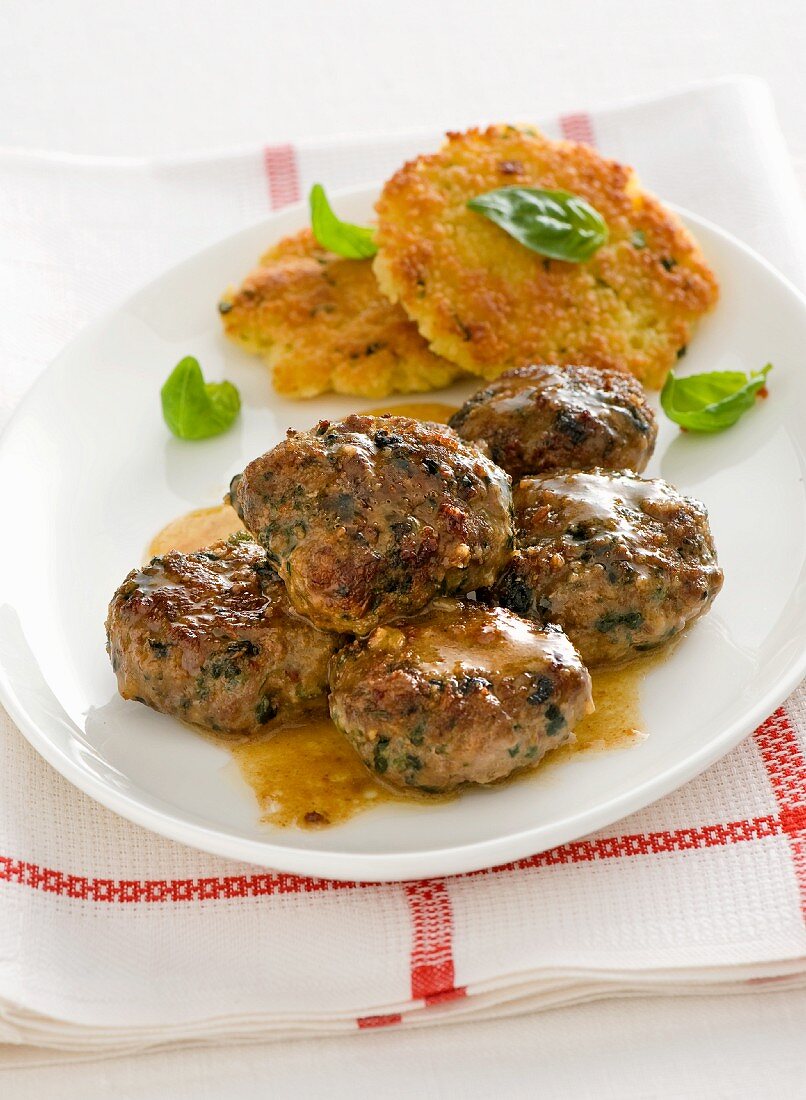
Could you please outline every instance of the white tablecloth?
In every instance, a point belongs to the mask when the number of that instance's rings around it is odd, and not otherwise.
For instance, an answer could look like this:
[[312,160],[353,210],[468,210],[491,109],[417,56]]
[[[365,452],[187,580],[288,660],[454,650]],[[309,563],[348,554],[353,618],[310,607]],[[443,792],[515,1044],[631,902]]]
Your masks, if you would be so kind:
[[[223,6],[208,0],[165,5],[155,0],[112,0],[102,7],[85,0],[50,7],[6,0],[0,18],[0,145],[104,154],[153,154],[304,136],[461,124],[472,119],[533,116],[665,89],[697,79],[734,71],[751,71],[769,79],[802,183],[806,182],[806,99],[802,80],[806,22],[800,2],[732,0],[594,4],[568,0],[560,6],[532,0],[409,2],[396,8],[370,1],[338,5],[322,0],[273,5],[253,0]],[[319,1086],[335,1096],[380,1086],[387,1095],[475,1095],[670,1096],[803,1095],[805,993],[669,1001],[609,1002],[515,1021],[457,1027],[418,1034],[383,1034],[276,1046],[129,1058],[96,1066],[21,1070],[0,1082],[0,1094],[11,1096],[218,1096],[287,1095]]]

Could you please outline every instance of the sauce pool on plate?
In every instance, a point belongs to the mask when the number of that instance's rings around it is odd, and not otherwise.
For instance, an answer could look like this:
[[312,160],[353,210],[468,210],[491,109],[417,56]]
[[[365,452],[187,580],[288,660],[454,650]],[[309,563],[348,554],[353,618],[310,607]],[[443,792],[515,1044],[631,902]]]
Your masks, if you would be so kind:
[[452,415],[458,411],[458,406],[435,402],[415,402],[413,403],[403,403],[372,408],[363,412],[367,414],[377,416],[388,415],[402,416],[437,423],[446,424]]
[[155,535],[147,547],[146,560],[163,555],[172,550],[188,553],[201,549],[217,541],[227,539],[230,535],[243,530],[243,524],[229,503],[222,503],[214,506],[196,509],[171,521]]
[[340,823],[381,802],[410,801],[406,796],[397,794],[380,783],[366,768],[356,753],[332,723],[325,709],[315,713],[303,713],[256,737],[228,746],[243,778],[256,795],[263,821],[279,827],[319,828]]
[[659,661],[658,656],[643,657],[620,668],[592,670],[591,675],[595,711],[584,718],[574,729],[575,741],[544,758],[547,763],[581,753],[623,747],[645,740],[640,700],[641,685],[647,674]]

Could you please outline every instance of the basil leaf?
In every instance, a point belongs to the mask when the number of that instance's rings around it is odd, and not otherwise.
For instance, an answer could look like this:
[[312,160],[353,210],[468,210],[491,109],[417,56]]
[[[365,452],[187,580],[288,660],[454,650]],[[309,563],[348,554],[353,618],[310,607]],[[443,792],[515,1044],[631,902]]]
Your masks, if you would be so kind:
[[517,187],[505,187],[479,196],[468,201],[467,207],[484,215],[529,249],[551,258],[576,263],[588,260],[608,239],[607,225],[599,212],[581,197],[565,191]]
[[767,376],[773,365],[768,363],[763,369],[748,376],[741,372],[731,371],[706,373],[680,378],[670,372],[661,393],[661,404],[667,416],[685,429],[703,432],[718,432],[731,426],[754,405],[757,394],[765,385]]
[[192,357],[185,357],[175,367],[161,389],[161,401],[164,420],[173,434],[181,439],[198,440],[221,434],[230,428],[239,414],[241,403],[238,389],[231,382],[205,383],[198,360]]
[[309,197],[312,232],[320,246],[338,255],[351,259],[362,259],[374,256],[378,250],[374,240],[374,232],[371,228],[359,226],[340,220],[333,211],[321,184],[314,184]]

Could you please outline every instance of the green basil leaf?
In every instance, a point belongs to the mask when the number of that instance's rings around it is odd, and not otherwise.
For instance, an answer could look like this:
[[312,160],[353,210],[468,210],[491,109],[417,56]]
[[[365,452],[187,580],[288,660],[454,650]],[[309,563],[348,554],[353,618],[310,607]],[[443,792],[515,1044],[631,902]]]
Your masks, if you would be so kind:
[[321,184],[314,184],[309,197],[312,232],[320,246],[340,256],[351,259],[364,259],[374,256],[378,250],[374,238],[374,232],[371,228],[359,226],[340,220],[333,211]]
[[737,371],[713,372],[678,378],[671,371],[661,393],[661,404],[667,416],[682,427],[689,430],[711,433],[721,431],[731,426],[754,405],[757,394],[765,385],[767,376],[773,365],[768,363],[761,371],[752,372],[749,376]]
[[608,235],[606,223],[597,210],[581,197],[565,191],[518,187],[500,188],[469,200],[467,207],[484,215],[528,248],[550,258],[577,263],[587,261],[606,242]]
[[175,436],[188,440],[200,440],[223,433],[230,428],[239,414],[241,403],[238,389],[231,382],[205,383],[198,360],[192,357],[185,357],[175,367],[160,390],[163,416],[168,427]]

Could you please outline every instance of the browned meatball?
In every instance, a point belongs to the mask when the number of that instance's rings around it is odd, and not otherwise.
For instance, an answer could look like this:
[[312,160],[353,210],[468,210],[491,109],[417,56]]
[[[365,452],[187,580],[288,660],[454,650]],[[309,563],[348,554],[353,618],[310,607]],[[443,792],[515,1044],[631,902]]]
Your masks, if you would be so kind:
[[588,665],[621,663],[663,644],[708,610],[723,582],[704,505],[692,498],[684,497],[663,480],[645,480],[629,472],[611,473],[600,471],[568,472],[549,477],[522,479],[515,493],[517,536],[520,547],[493,594],[502,605],[543,623],[554,622],[563,627]]
[[534,365],[512,369],[468,399],[448,423],[465,439],[487,443],[492,459],[512,476],[514,482],[526,475],[561,469],[605,468],[643,470],[652,454],[657,436],[656,418],[647,403],[640,382],[630,374],[587,366]]
[[110,604],[107,622],[107,645],[121,695],[209,729],[231,733],[251,733],[294,704],[323,695],[326,690],[328,661],[340,640],[334,635],[321,632],[293,612],[281,582],[266,561],[265,553],[253,543],[237,536],[188,555],[173,551],[152,560],[148,566],[132,571],[116,592]]
[[502,608],[486,608],[471,601],[439,599],[418,617],[398,625],[378,627],[367,639],[355,641],[337,653],[330,665],[330,716],[371,768],[394,786],[444,792],[466,783],[490,783],[537,761],[551,749],[568,741],[575,723],[592,708],[590,678],[565,634],[558,628],[542,629]]
[[319,627],[364,635],[382,622],[418,611],[436,595],[462,593],[493,582],[506,564],[513,544],[510,479],[474,446],[463,442],[448,427],[401,417],[353,415],[336,424],[323,420],[312,432],[289,432],[286,440],[250,464],[232,486],[233,503],[247,528],[258,538],[285,583],[293,606]]

